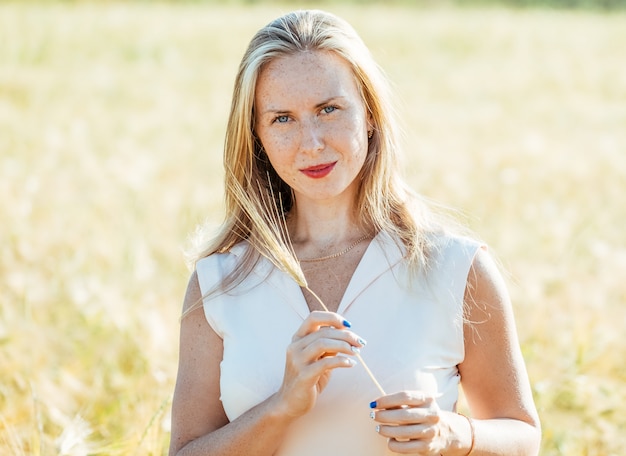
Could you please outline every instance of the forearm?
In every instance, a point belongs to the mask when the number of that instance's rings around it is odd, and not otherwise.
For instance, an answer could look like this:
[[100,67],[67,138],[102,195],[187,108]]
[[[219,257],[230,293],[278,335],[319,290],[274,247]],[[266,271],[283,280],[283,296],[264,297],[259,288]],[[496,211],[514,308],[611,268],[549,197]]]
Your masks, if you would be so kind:
[[189,442],[175,454],[179,456],[247,456],[252,454],[260,456],[270,456],[274,454],[282,441],[285,433],[293,419],[284,414],[279,412],[274,403],[274,396],[254,407],[230,423],[210,433]]
[[533,456],[539,454],[539,449],[541,436],[541,432],[538,425],[534,426],[523,421],[511,419],[491,419],[489,420],[474,420],[474,448],[472,452],[472,456],[488,456],[495,455],[518,456]]
[[455,414],[451,419],[450,424],[452,428],[452,446],[445,454],[445,456],[466,456],[471,451],[471,456],[533,456],[538,454],[540,442],[540,429],[524,421],[509,419],[472,420],[473,427],[469,424],[468,419],[462,415]]

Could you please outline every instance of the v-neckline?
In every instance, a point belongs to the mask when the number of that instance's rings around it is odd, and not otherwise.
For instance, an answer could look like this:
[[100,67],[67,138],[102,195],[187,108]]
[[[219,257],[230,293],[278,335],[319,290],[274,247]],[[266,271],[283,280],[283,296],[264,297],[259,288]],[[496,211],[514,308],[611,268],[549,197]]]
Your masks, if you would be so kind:
[[404,253],[386,232],[379,232],[372,240],[368,246],[357,266],[340,301],[337,312],[343,315],[360,295],[384,273],[395,266],[404,257]]
[[[386,271],[392,268],[404,258],[404,250],[387,232],[379,232],[370,242],[358,263],[341,298],[336,312],[342,315],[346,313],[357,298]],[[258,274],[263,277],[266,282],[274,287],[283,297],[288,304],[303,320],[311,314],[302,289],[292,277],[272,264],[268,259],[262,258],[259,265]]]

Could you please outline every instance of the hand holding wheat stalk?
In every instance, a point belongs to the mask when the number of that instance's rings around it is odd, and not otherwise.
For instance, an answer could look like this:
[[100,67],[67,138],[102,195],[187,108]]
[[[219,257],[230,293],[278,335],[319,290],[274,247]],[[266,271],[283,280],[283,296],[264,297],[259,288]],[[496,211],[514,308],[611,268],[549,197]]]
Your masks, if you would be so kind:
[[[270,185],[268,190],[263,188],[261,183],[257,181],[258,195],[254,192],[247,192],[236,179],[229,179],[229,189],[253,225],[252,229],[247,229],[241,220],[237,220],[239,227],[246,231],[241,235],[246,235],[249,242],[253,244],[259,252],[278,268],[293,278],[299,286],[308,291],[319,303],[325,311],[329,311],[325,304],[317,294],[309,288],[307,281],[295,254],[287,228],[285,218],[276,201],[276,196]],[[382,395],[386,395],[384,390],[360,355],[356,353],[358,359],[368,375]],[[279,194],[279,203],[282,208],[282,201]],[[264,209],[260,212],[258,208]]]

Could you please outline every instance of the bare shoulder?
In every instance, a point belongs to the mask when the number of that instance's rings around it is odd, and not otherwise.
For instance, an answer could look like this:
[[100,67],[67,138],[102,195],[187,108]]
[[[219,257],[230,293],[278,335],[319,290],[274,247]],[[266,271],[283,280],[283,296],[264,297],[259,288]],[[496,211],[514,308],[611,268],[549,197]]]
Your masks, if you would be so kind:
[[508,325],[514,324],[513,310],[507,286],[498,266],[485,247],[480,247],[474,258],[468,275],[464,300],[466,316],[466,340],[469,335],[489,337],[494,330],[503,331],[510,329]]
[[468,276],[465,298],[466,314],[465,333],[465,359],[459,366],[463,389],[473,413],[477,418],[503,417],[521,420],[536,425],[537,418],[529,382],[518,339],[512,305],[505,281],[496,263],[485,248],[481,248],[476,254]]
[[207,322],[202,305],[202,295],[196,271],[189,280],[183,306],[183,314],[180,325],[180,340],[178,372],[172,407],[172,435],[170,452],[174,454],[187,443],[192,440],[215,430],[227,424],[228,420],[223,409],[220,399],[220,364],[223,353],[223,341]]
[[199,283],[197,270],[194,269],[189,277],[184,297],[183,306],[183,312],[188,309],[188,303],[190,298],[194,297],[198,298],[201,297],[201,293]]
[[194,310],[201,307],[202,303],[202,295],[199,283],[198,274],[196,270],[194,270],[190,277],[188,282],[183,304],[183,310],[182,315],[185,316],[192,312]]

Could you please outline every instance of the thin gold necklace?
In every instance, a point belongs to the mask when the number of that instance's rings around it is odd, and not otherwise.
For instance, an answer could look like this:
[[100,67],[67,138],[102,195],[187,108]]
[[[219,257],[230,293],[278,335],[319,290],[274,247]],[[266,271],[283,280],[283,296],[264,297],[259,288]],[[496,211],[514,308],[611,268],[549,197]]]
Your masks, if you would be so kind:
[[302,263],[305,262],[317,262],[331,259],[336,258],[345,254],[354,248],[359,244],[366,239],[370,237],[369,235],[364,235],[358,239],[352,244],[348,247],[341,251],[333,254],[321,257],[315,258],[302,259],[298,260]]

